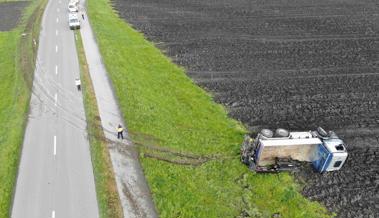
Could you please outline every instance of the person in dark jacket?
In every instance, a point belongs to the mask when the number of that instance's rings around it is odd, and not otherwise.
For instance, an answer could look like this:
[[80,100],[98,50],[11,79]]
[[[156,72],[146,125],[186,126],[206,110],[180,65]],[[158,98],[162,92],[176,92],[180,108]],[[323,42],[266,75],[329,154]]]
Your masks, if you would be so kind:
[[120,138],[123,139],[123,128],[121,124],[119,124],[117,130],[117,138],[120,139]]

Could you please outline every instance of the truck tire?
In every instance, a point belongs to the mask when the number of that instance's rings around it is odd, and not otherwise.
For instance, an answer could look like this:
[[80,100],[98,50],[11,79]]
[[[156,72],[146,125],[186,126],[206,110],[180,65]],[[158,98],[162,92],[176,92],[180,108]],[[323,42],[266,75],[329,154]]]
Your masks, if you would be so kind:
[[247,156],[243,156],[245,155],[241,156],[241,162],[246,165],[249,166],[249,157]]
[[248,166],[249,166],[249,170],[251,171],[255,171],[256,169],[256,164],[252,161],[251,161]]
[[276,129],[275,133],[275,137],[288,137],[289,135],[289,131],[285,129],[279,128],[277,129]]
[[333,131],[329,131],[328,133],[328,137],[334,139],[339,139],[338,135]]
[[261,133],[261,135],[268,138],[272,138],[273,136],[273,132],[269,129],[262,129],[260,133]]
[[317,133],[322,137],[328,137],[328,133],[321,127],[318,127],[317,129]]

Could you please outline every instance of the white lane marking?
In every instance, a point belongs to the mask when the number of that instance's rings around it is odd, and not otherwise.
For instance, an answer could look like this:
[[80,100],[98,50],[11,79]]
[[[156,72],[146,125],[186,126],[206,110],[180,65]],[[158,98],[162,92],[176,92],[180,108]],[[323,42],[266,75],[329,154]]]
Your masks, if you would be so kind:
[[58,37],[58,30],[56,30],[56,34]]
[[52,214],[52,218],[55,218],[55,211],[53,209]]
[[59,10],[61,9],[57,8],[57,12],[61,11]]
[[56,45],[56,49],[55,47],[56,52],[58,52],[58,45]]
[[58,74],[58,65],[56,65],[55,68],[55,73]]
[[58,23],[59,22],[59,18],[56,18],[56,22]]
[[54,136],[54,157],[56,154],[56,136]]
[[54,98],[55,100],[55,106],[57,106],[57,99],[58,101],[57,97],[57,93],[56,93]]

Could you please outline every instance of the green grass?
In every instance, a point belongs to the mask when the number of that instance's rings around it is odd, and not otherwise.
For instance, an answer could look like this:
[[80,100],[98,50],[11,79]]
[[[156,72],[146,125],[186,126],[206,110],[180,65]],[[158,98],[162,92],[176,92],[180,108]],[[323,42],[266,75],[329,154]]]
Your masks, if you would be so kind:
[[310,202],[297,192],[300,188],[289,174],[253,174],[239,162],[239,147],[245,132],[243,126],[228,117],[225,109],[213,102],[212,97],[194,84],[185,74],[185,70],[175,65],[151,43],[144,39],[143,35],[134,30],[114,13],[107,0],[88,0],[88,10],[92,25],[108,72],[112,81],[123,114],[134,142],[139,145],[141,160],[157,208],[161,217],[236,217],[246,213],[253,217],[269,217],[273,214],[280,213],[282,217],[331,217],[327,210],[316,202]]
[[0,217],[8,217],[9,210],[12,196],[13,187],[15,183],[16,173],[18,162],[18,156],[23,137],[23,133],[22,129],[24,121],[24,117],[27,110],[28,96],[28,91],[24,82],[20,75],[16,70],[15,64],[16,54],[16,49],[19,31],[13,31],[9,32],[0,32],[0,100],[0,169]]
[[[34,53],[35,49],[32,44],[32,38],[37,35],[32,34],[37,31],[40,18],[40,10],[37,9],[44,6],[45,0],[33,0],[26,9],[21,24],[16,28],[7,32],[0,32],[0,127],[0,218],[9,217],[15,183],[16,181],[17,171],[24,131],[29,104],[30,94],[30,88],[29,78],[31,78],[34,68]],[[26,36],[20,37],[23,32],[29,33]],[[35,21],[38,25],[32,25]]]
[[89,73],[81,37],[80,33],[76,31],[75,33],[77,37],[76,44],[80,66],[81,78],[83,89],[82,87],[86,115],[88,136],[89,136],[91,155],[93,168],[100,216],[102,218],[119,218],[123,217],[122,209],[113,173],[113,170],[108,151],[107,144],[101,125],[98,112],[96,98]]

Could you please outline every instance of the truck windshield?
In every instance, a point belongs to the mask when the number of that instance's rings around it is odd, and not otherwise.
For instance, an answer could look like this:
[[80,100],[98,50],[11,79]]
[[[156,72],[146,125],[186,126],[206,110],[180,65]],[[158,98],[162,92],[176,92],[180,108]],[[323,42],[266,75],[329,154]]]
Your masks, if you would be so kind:
[[342,161],[336,161],[333,166],[335,168],[339,167],[341,165]]
[[70,19],[69,22],[72,23],[77,23],[78,21],[78,19]]
[[336,150],[339,151],[343,151],[344,150],[344,146],[341,144],[339,144],[335,146]]

